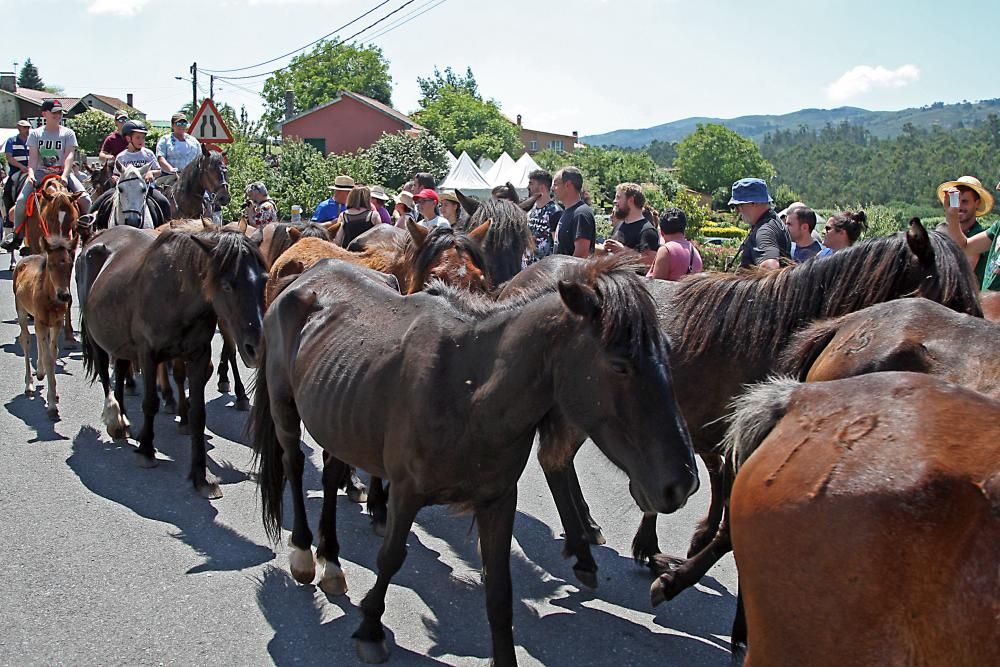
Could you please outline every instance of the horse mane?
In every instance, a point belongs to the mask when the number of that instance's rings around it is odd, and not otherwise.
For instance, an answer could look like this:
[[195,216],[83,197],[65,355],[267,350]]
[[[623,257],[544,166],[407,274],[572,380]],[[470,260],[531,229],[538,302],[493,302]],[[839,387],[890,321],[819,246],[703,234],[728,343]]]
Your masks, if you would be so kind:
[[[402,262],[412,267],[410,286],[400,286],[406,291],[416,291],[425,284],[434,259],[442,252],[453,248],[460,253],[468,255],[477,268],[483,271],[490,283],[491,274],[480,245],[464,234],[446,227],[434,227],[427,236],[423,244],[419,246],[413,242],[410,236],[395,241],[396,248],[402,250]],[[366,256],[377,255],[378,249],[374,248],[361,253]]]
[[506,199],[484,201],[472,215],[468,227],[474,229],[487,220],[493,219],[482,245],[483,252],[487,259],[492,277],[498,284],[507,281],[520,271],[522,259],[527,250],[534,251],[534,237],[528,224],[527,214],[516,204]]
[[[195,265],[207,262],[210,270],[208,280],[216,284],[221,280],[233,278],[246,255],[253,255],[263,268],[263,259],[259,251],[245,235],[237,231],[211,229],[194,233],[168,229],[159,235],[147,251],[147,256],[164,246],[171,245],[175,246],[178,257],[178,265],[188,261]],[[209,250],[207,256],[205,250]]]
[[804,382],[810,369],[838,332],[848,314],[839,317],[819,321],[810,325],[794,334],[782,351],[775,366],[777,372]]
[[601,302],[599,323],[602,341],[608,348],[623,349],[633,360],[651,345],[665,355],[665,338],[660,331],[655,303],[637,272],[638,267],[633,256],[605,255],[567,266],[559,275],[560,281],[538,281],[499,301],[433,279],[425,291],[430,294],[444,297],[447,302],[460,313],[476,319],[484,319],[496,314],[520,310],[525,305],[557,290],[560,282],[577,283],[587,286],[595,291]]
[[799,382],[788,377],[774,376],[764,382],[753,385],[729,404],[730,413],[727,418],[729,425],[724,436],[721,447],[731,472],[736,472],[759,446],[787,412],[792,393],[800,386]]
[[981,317],[978,297],[960,250],[946,236],[933,232],[927,235],[934,254],[935,281],[924,280],[918,289],[909,289],[913,279],[907,275],[909,263],[917,261],[909,247],[906,233],[871,239],[831,255],[773,271],[754,270],[737,274],[709,273],[692,276],[681,281],[671,303],[670,338],[686,341],[675,353],[691,360],[717,344],[738,345],[741,352],[753,358],[773,355],[798,328],[814,320],[837,316],[897,297],[920,295]]

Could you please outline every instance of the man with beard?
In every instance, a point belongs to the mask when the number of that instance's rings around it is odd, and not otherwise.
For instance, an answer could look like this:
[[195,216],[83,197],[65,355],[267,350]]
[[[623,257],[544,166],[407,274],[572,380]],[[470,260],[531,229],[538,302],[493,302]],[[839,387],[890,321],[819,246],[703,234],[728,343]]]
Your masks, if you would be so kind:
[[647,268],[652,265],[659,247],[659,235],[655,227],[644,214],[645,196],[640,185],[633,183],[622,183],[617,186],[616,191],[614,217],[621,220],[613,229],[610,237],[598,249],[613,254],[629,249],[639,253],[641,261]]
[[[937,190],[937,194],[945,209],[946,215],[956,216],[961,230],[966,238],[971,238],[987,230],[980,222],[978,218],[986,215],[993,209],[993,198],[976,177],[964,176],[956,180],[941,184]],[[974,271],[980,285],[983,285],[989,251],[979,254],[974,266]],[[948,196],[953,188],[959,194],[959,205],[954,211],[950,211]],[[937,226],[937,231],[948,234],[948,220]]]

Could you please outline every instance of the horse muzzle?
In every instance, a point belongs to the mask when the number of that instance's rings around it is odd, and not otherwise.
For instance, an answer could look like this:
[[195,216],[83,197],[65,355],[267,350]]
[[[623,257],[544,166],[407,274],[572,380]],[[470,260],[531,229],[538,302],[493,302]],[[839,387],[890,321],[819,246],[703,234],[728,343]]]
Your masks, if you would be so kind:
[[71,294],[69,290],[57,290],[56,295],[57,300],[61,303],[70,303],[72,299]]
[[129,226],[138,228],[142,228],[143,222],[143,217],[141,214],[133,212],[126,212],[123,217],[125,224]]

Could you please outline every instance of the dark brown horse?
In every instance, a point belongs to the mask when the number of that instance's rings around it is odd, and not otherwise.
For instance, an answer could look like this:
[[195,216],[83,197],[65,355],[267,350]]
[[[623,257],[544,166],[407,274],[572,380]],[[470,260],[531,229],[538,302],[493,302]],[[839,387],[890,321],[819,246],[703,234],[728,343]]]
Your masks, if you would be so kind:
[[[655,514],[645,515],[632,546],[637,561],[647,561],[661,577],[654,585],[654,600],[670,599],[699,580],[729,549],[728,532],[723,521],[727,487],[723,482],[723,464],[718,447],[726,427],[720,422],[743,385],[765,379],[772,372],[779,353],[793,333],[813,320],[851,312],[881,302],[907,296],[921,296],[942,303],[956,311],[980,315],[977,289],[962,253],[945,235],[929,233],[916,221],[907,232],[863,242],[830,256],[772,272],[762,271],[740,274],[698,274],[678,283],[654,280],[647,283],[657,303],[660,324],[673,343],[672,365],[682,411],[691,431],[695,449],[705,461],[713,487],[709,514],[693,536],[688,560],[682,562],[659,553],[655,529]],[[583,498],[572,464],[560,470],[545,471],[567,535],[565,552],[578,558],[573,570],[584,584],[596,584],[596,566],[588,545],[604,541]],[[573,258],[551,257],[533,265],[511,282],[504,293],[512,293],[536,280],[555,280]],[[560,437],[582,444],[585,434],[565,431],[554,434],[541,433],[541,437]]]
[[393,225],[380,224],[354,238],[346,248],[353,252],[360,252],[377,246],[388,247],[393,247],[398,241],[405,241],[406,231]]
[[808,382],[825,381],[884,371],[907,371],[931,374],[973,390],[1000,398],[1000,359],[989,351],[991,341],[1000,340],[1000,324],[956,312],[926,299],[904,299],[880,304],[837,318],[816,323],[796,334],[782,354],[776,369],[780,373]]
[[[264,347],[251,420],[254,448],[259,455],[264,526],[273,540],[281,533],[283,487],[290,479],[295,520],[290,542],[292,573],[299,582],[310,583],[315,575],[311,532],[305,517],[300,440],[302,422],[329,454],[317,555],[326,563],[320,586],[333,595],[346,591],[336,534],[336,481],[341,462],[359,466],[390,482],[388,531],[378,557],[378,582],[360,604],[364,618],[355,635],[359,655],[367,662],[382,662],[389,656],[381,621],[387,587],[405,558],[407,535],[420,507],[448,503],[473,510],[478,525],[495,664],[515,665],[509,559],[518,481],[532,449],[535,432],[555,415],[566,415],[628,474],[634,500],[648,511],[671,512],[682,506],[698,484],[687,433],[676,407],[668,365],[668,342],[658,329],[653,302],[640,285],[632,265],[612,257],[585,263],[556,285],[547,285],[502,303],[437,283],[425,292],[404,296],[387,286],[383,274],[335,260],[323,261],[301,276],[267,309]],[[574,451],[549,439],[539,455],[557,465]]]
[[1000,665],[1000,644],[997,640],[1000,587],[1000,401],[923,374],[887,372],[828,382],[801,384],[786,379],[760,385],[741,398],[728,437],[739,465],[730,502],[731,531],[749,637],[746,665],[800,665],[840,667],[846,665]]
[[508,281],[521,271],[524,256],[527,251],[534,251],[534,237],[528,225],[527,214],[515,204],[507,199],[486,201],[471,215],[469,223],[470,229],[474,229],[487,220],[493,220],[489,231],[482,243],[482,250],[485,257],[491,278],[496,286]]
[[260,227],[253,231],[250,238],[259,249],[265,262],[265,267],[269,270],[277,258],[297,241],[302,238],[321,238],[332,242],[342,224],[338,220],[327,223],[287,223],[283,222],[273,223]]
[[989,320],[995,322],[1000,322],[1000,292],[994,291],[990,291],[981,293],[981,298],[984,317]]
[[167,188],[167,197],[172,202],[171,218],[192,218],[211,217],[214,211],[229,204],[231,197],[227,180],[227,168],[222,153],[210,150],[203,143],[201,156],[191,162],[179,173],[177,181]]
[[[104,421],[111,437],[124,437],[128,422],[123,410],[122,391],[128,362],[135,363],[145,377],[143,400],[144,426],[139,436],[138,463],[145,468],[156,465],[152,424],[159,405],[155,380],[157,363],[183,359],[190,388],[190,421],[192,452],[190,479],[199,493],[210,498],[221,498],[221,488],[206,475],[204,390],[211,371],[211,342],[220,319],[234,339],[245,364],[255,366],[259,350],[266,275],[260,255],[247,237],[238,232],[205,231],[193,234],[168,230],[157,237],[129,227],[115,227],[96,236],[84,249],[78,261],[78,273],[85,277],[79,283],[85,366],[89,377],[101,379],[105,397]],[[116,386],[112,397],[108,369],[110,356],[116,359]]]

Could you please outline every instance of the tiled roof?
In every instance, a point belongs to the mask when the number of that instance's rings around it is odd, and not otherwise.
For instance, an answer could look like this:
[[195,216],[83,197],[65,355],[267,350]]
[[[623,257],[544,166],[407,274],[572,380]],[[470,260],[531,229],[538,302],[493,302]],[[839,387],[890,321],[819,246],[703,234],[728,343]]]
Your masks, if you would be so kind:
[[340,90],[334,99],[326,103],[314,107],[306,111],[300,113],[281,123],[283,125],[335,104],[345,97],[349,97],[360,103],[376,110],[390,117],[404,125],[408,129],[413,129],[422,131],[425,129],[406,115],[379,101],[361,94],[344,90]]

